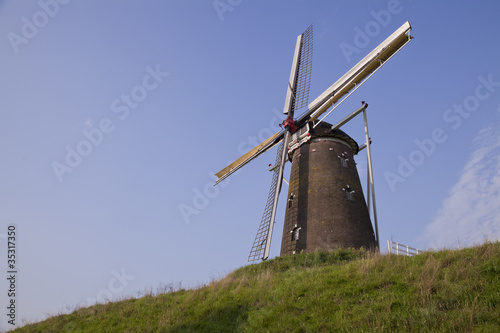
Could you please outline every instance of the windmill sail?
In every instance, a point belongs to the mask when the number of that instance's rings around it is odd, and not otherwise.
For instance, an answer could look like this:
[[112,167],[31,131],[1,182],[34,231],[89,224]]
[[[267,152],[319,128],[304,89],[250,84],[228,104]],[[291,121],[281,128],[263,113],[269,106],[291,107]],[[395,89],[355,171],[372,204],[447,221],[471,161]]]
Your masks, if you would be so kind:
[[285,132],[281,131],[276,133],[272,136],[246,153],[236,160],[215,174],[218,178],[215,184],[216,185],[221,182],[239,169],[243,166],[248,163],[252,160],[273,147],[282,140]]
[[357,86],[363,83],[387,61],[412,39],[409,33],[411,30],[411,24],[407,21],[385,40],[374,49],[339,79],[312,102],[309,105],[309,111],[304,114],[298,121],[300,123],[307,121],[313,121],[315,120],[342,97],[347,94]]
[[313,47],[313,26],[311,25],[302,35],[302,42],[300,52],[299,62],[299,66],[297,74],[296,85],[296,90],[294,96],[292,108],[294,112],[308,105],[308,100],[310,89],[311,75],[312,69]]
[[[273,176],[270,189],[267,200],[264,212],[256,235],[248,258],[248,262],[258,261],[263,259],[264,257],[268,236],[271,231],[270,227],[273,205],[278,185],[279,172],[279,168],[274,168],[273,172]],[[276,164],[281,163],[281,157],[283,149],[283,142],[278,146],[276,157]]]
[[[312,44],[313,32],[311,24],[305,32],[297,37],[296,47],[285,101],[284,112],[291,119],[293,119],[294,111],[298,108],[307,105],[312,64]],[[283,177],[284,166],[286,159],[290,134],[290,128],[288,128],[284,134],[284,138],[278,150],[275,163],[278,167],[273,169],[273,177],[270,190],[260,225],[249,256],[248,261],[264,260],[268,258],[279,196],[281,189]]]

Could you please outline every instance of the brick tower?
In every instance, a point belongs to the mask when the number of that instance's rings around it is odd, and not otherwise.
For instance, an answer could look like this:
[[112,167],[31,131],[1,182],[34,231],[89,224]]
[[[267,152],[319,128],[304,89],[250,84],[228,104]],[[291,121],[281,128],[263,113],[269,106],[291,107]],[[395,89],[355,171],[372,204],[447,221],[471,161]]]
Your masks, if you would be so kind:
[[358,145],[354,140],[341,130],[331,130],[331,124],[321,122],[311,133],[310,139],[289,154],[292,163],[287,200],[281,250],[281,256],[303,252],[312,252],[317,249],[356,248],[375,249],[376,241],[353,155],[357,154],[359,149]]

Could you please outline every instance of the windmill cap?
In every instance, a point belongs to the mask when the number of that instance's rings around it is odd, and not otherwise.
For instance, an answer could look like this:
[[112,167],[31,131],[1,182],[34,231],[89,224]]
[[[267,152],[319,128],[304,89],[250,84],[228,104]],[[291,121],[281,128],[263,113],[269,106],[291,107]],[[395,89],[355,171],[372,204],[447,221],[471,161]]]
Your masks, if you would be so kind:
[[312,132],[312,138],[325,137],[332,137],[343,141],[349,145],[354,155],[356,155],[359,151],[359,146],[355,140],[353,139],[343,131],[339,129],[331,129],[332,125],[326,122],[322,122],[316,126]]

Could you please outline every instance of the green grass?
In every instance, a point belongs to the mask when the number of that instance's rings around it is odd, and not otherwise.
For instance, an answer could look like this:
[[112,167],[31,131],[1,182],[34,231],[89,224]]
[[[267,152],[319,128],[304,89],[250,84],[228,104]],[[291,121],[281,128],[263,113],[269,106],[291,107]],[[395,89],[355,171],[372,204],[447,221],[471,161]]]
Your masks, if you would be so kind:
[[378,255],[357,250],[341,250],[294,255],[240,268],[222,279],[195,290],[181,290],[79,309],[68,315],[61,315],[18,329],[13,332],[500,332],[500,243],[496,242],[461,250],[448,250],[424,253],[414,257]]

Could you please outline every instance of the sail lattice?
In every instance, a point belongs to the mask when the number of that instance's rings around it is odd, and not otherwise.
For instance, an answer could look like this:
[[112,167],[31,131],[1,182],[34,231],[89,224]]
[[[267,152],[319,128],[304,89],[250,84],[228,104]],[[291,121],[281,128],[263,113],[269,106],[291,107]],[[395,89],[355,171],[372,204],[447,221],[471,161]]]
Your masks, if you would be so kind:
[[308,105],[312,68],[313,48],[313,28],[312,23],[303,34],[302,42],[300,51],[299,64],[299,68],[297,73],[296,84],[296,90],[294,93],[295,98],[293,105],[293,110],[298,110]]
[[[265,208],[256,236],[254,240],[253,245],[248,258],[248,262],[258,261],[263,259],[264,254],[267,240],[269,232],[271,232],[270,227],[272,212],[273,205],[275,196],[277,190],[279,171],[279,166],[273,170],[273,176],[270,189],[267,200]],[[277,150],[276,159],[276,165],[281,164],[281,157],[283,149],[283,140],[279,145]]]

